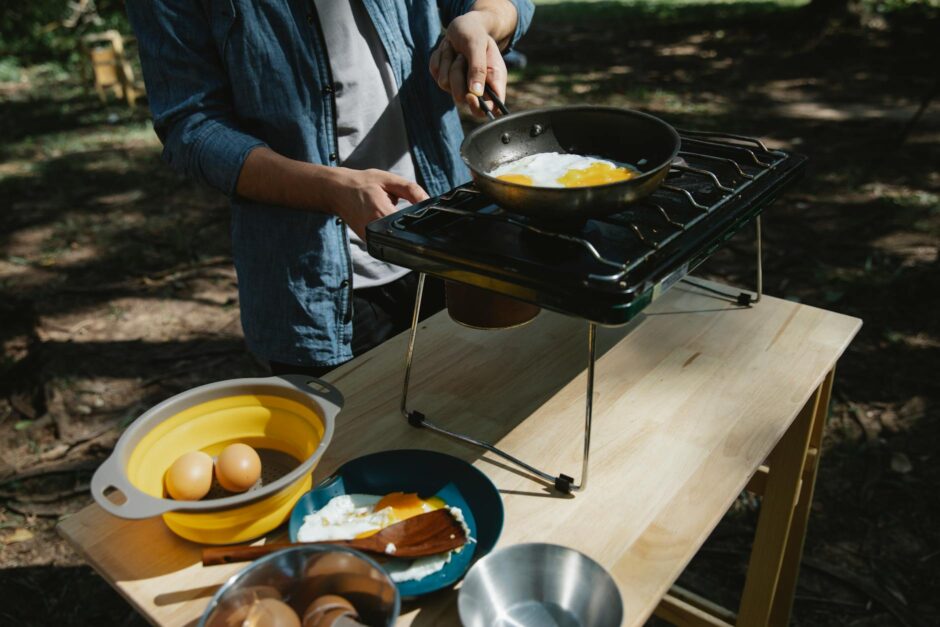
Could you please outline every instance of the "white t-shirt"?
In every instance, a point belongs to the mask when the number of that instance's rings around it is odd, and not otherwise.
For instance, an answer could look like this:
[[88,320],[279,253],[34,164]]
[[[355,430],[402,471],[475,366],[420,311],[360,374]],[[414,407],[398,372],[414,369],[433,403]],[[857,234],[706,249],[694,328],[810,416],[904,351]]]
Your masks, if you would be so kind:
[[[367,11],[360,0],[314,0],[325,40],[334,86],[339,165],[356,169],[374,168],[391,172],[411,181],[417,181],[398,93],[398,87],[384,48]],[[353,269],[353,289],[383,285],[404,276],[409,270],[374,258],[367,253],[365,241],[348,229]],[[410,205],[409,201],[399,201],[398,208]]]

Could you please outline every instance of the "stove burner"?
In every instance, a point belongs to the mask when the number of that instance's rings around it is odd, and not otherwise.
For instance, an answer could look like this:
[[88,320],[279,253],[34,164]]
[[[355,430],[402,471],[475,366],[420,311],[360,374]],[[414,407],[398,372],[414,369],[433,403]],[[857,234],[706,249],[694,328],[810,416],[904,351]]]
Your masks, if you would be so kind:
[[368,225],[368,250],[373,256],[421,272],[415,312],[419,310],[425,273],[489,289],[551,310],[588,319],[588,385],[585,416],[585,444],[580,483],[565,474],[552,475],[533,467],[489,444],[430,423],[422,413],[407,408],[407,394],[417,329],[417,314],[413,321],[407,358],[401,410],[410,423],[486,449],[552,484],[563,493],[586,487],[590,447],[595,333],[596,324],[623,325],[700,264],[725,241],[753,219],[756,225],[757,261],[757,293],[721,294],[744,307],[759,301],[762,290],[760,214],[804,170],[806,157],[769,148],[759,140],[722,133],[680,131],[681,150],[662,186],[650,196],[615,214],[574,223],[544,222],[510,213],[495,205],[469,184]]

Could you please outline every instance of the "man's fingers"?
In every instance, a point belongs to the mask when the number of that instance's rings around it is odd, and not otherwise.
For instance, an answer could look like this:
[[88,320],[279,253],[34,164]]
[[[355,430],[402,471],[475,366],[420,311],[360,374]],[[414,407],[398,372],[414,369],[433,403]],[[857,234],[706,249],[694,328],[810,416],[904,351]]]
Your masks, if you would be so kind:
[[496,42],[490,37],[486,50],[487,74],[487,82],[501,101],[505,102],[506,98],[506,87],[508,76],[508,71],[506,67],[505,62]]
[[465,76],[467,64],[466,60],[462,55],[458,55],[451,64],[449,80],[450,90],[453,96],[454,101],[459,104],[465,102],[466,91],[465,84],[466,86]]
[[437,77],[440,63],[440,58],[442,43],[440,47],[439,45],[432,53],[430,57],[429,64],[429,70],[433,78],[437,81]]
[[425,190],[415,183],[389,173],[383,184],[385,191],[413,203],[417,203],[430,198]]
[[445,91],[450,91],[450,79],[451,67],[454,61],[455,54],[451,46],[445,42],[440,48],[438,71],[436,79],[441,89]]
[[484,93],[484,86],[487,76],[487,39],[473,40],[468,42],[467,50],[464,51],[467,63],[467,76],[466,89],[471,93],[481,97]]

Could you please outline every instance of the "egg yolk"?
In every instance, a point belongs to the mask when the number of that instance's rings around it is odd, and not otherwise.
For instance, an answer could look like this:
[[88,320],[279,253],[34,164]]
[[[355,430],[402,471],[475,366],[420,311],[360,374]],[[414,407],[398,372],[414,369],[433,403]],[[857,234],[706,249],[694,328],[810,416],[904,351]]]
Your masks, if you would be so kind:
[[[446,503],[438,497],[431,497],[427,499],[420,499],[416,493],[393,492],[385,496],[375,504],[372,511],[377,512],[390,507],[389,525],[429,512],[446,507]],[[378,531],[371,531],[360,534],[356,538],[361,538],[373,535]]]
[[495,177],[500,180],[512,183],[529,186],[533,186],[533,179],[527,175],[519,174],[505,174]]
[[599,185],[628,180],[634,176],[634,172],[622,167],[615,167],[608,163],[596,162],[583,169],[570,169],[556,181],[567,188]]
[[434,497],[422,499],[415,493],[394,492],[384,496],[375,506],[373,511],[379,511],[388,507],[392,508],[392,518],[397,522],[444,507],[445,503],[440,498]]

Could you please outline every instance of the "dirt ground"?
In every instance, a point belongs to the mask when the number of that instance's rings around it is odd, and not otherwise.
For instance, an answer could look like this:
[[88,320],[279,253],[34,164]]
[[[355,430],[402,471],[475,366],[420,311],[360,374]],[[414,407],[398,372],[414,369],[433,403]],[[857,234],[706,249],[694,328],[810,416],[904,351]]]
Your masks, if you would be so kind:
[[[807,177],[767,212],[765,222],[765,288],[768,293],[861,317],[864,327],[840,364],[794,613],[794,625],[932,625],[940,622],[940,538],[937,454],[940,435],[940,105],[935,98],[916,116],[931,90],[936,95],[938,12],[913,8],[818,29],[796,9],[699,10],[665,26],[660,18],[600,2],[587,11],[561,3],[540,8],[535,24],[521,47],[529,66],[514,73],[509,105],[518,109],[572,102],[608,103],[647,110],[682,128],[717,129],[762,137],[775,146],[811,156]],[[179,391],[213,380],[266,373],[243,346],[224,198],[175,176],[163,163],[145,109],[132,112],[117,104],[103,106],[74,78],[48,66],[27,69],[19,81],[0,83],[0,340],[0,623],[15,625],[139,625],[144,621],[55,534],[56,520],[89,504],[88,479],[126,425],[147,407]],[[756,503],[742,497],[681,579],[685,585],[735,608],[756,517]],[[753,281],[752,241],[741,236],[712,258],[700,274],[746,286]]]

